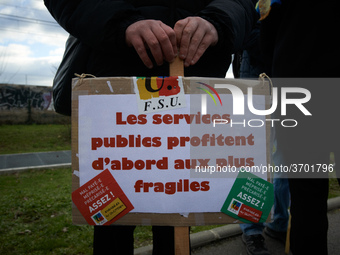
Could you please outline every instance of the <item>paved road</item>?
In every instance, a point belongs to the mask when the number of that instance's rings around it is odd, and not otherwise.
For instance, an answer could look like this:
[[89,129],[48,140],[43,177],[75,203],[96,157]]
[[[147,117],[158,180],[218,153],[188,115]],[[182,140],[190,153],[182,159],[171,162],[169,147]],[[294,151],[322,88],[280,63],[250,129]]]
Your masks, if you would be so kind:
[[[233,237],[229,238],[207,245],[201,247],[196,249],[192,253],[192,255],[247,255],[246,250],[241,238],[241,234]],[[329,212],[328,215],[329,222],[328,243],[329,255],[340,255],[340,209],[336,209]],[[267,247],[272,255],[285,255],[285,248],[283,244],[269,237],[265,236],[266,240]]]
[[[228,225],[207,231],[205,231],[191,235],[191,245],[196,247],[192,249],[191,255],[247,255],[246,250],[241,238],[241,231],[238,225]],[[328,213],[329,224],[328,239],[328,243],[329,255],[340,255],[340,198],[331,199],[329,206],[330,210]],[[273,255],[285,255],[285,245],[265,235],[264,235],[269,252]],[[152,245],[136,249],[134,255],[152,255]]]
[[35,169],[51,167],[64,167],[71,166],[71,151],[58,151],[54,152],[48,152],[32,153],[12,154],[8,154],[0,155],[0,173],[3,173],[31,169]]

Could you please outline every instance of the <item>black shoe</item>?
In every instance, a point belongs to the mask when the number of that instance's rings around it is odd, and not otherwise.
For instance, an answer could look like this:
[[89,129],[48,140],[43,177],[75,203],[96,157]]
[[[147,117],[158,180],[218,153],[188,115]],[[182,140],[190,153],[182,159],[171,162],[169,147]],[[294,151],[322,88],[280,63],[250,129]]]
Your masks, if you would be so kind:
[[279,241],[283,243],[284,245],[286,242],[286,240],[287,232],[281,232],[275,231],[268,227],[265,227],[264,232],[264,233],[270,237]]
[[242,237],[242,239],[246,246],[247,253],[250,255],[270,255],[270,254],[265,245],[265,241],[264,237],[260,234],[256,235],[247,235],[243,234]]

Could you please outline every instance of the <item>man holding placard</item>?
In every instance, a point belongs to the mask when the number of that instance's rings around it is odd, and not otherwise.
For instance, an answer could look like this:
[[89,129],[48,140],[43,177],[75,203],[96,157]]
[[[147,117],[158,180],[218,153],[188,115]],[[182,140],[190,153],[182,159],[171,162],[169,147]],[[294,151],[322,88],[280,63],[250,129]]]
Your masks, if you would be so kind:
[[[89,73],[98,77],[117,76],[169,76],[169,62],[173,62],[177,55],[184,61],[185,71],[185,76],[224,77],[229,66],[231,53],[239,48],[250,31],[256,18],[253,1],[249,0],[236,1],[232,0],[190,1],[167,1],[155,4],[151,1],[109,1],[87,0],[78,2],[66,0],[45,0],[45,4],[53,16],[77,41],[77,47],[71,51],[74,55],[70,62],[68,76],[62,76],[68,87],[72,82],[64,77],[72,77],[73,73]],[[133,233],[134,227],[116,226],[95,227],[94,252],[100,254],[111,250],[120,254],[133,254]],[[169,227],[154,227],[154,254],[173,254],[173,229]],[[54,99],[56,110],[65,114],[70,114],[70,108],[71,94],[66,92],[61,98],[57,93]]]

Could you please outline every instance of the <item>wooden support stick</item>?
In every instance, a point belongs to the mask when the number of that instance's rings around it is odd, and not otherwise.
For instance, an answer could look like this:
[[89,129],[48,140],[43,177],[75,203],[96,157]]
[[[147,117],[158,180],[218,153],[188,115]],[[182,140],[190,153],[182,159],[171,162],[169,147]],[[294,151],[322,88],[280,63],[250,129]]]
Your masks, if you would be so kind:
[[171,63],[170,64],[170,76],[184,76],[184,67],[183,60],[182,60],[177,56],[173,62]]
[[[189,227],[174,227],[175,255],[189,255],[190,253],[190,238]],[[184,67],[183,60],[182,60],[177,56],[175,60],[171,63],[170,64],[170,76],[184,76]]]
[[190,240],[189,227],[175,227],[174,236],[175,234],[174,242],[175,240],[175,255],[189,255],[190,253]]

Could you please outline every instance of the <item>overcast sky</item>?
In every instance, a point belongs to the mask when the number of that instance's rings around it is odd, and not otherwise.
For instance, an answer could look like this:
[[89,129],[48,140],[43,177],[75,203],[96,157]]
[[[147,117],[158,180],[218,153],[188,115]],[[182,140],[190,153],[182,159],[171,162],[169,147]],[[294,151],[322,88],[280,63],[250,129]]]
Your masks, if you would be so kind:
[[54,20],[49,13],[44,5],[42,0],[0,0],[0,83],[39,85],[51,86],[54,74],[61,60],[63,54],[65,42],[68,35]]
[[49,13],[43,3],[43,0],[0,0],[0,83],[20,84],[29,85],[38,85],[51,86],[54,75],[63,55],[65,43],[68,35],[55,21]]

